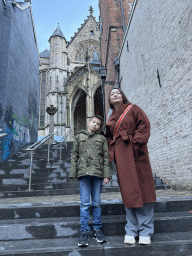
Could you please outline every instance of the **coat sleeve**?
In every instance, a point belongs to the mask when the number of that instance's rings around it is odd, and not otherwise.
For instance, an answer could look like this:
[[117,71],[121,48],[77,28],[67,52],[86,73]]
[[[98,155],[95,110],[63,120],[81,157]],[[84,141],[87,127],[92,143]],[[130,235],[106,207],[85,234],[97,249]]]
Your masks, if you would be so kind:
[[148,140],[150,136],[150,123],[148,118],[142,109],[135,105],[136,107],[134,111],[133,110],[135,121],[136,127],[134,135],[132,139],[132,141],[135,145],[140,146],[147,144]]
[[113,136],[108,126],[106,124],[106,128],[105,133],[104,135],[107,141],[108,145],[110,145],[111,141],[112,143],[113,137]]
[[109,162],[109,157],[108,146],[107,141],[104,137],[103,150],[103,164],[104,162],[103,171],[103,178],[107,178],[111,179],[112,178],[111,173],[111,164]]
[[78,137],[79,136],[77,136],[74,141],[73,150],[71,156],[71,163],[69,175],[70,178],[77,178],[78,167],[79,153]]

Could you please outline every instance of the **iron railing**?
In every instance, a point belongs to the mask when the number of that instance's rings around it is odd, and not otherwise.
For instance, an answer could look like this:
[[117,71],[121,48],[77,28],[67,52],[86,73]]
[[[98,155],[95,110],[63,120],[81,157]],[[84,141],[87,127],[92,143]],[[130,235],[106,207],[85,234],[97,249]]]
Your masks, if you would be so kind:
[[33,154],[35,154],[35,152],[34,152],[37,148],[43,144],[48,140],[48,157],[47,164],[49,164],[50,152],[50,138],[52,138],[53,137],[55,133],[51,133],[53,134],[50,134],[45,137],[39,141],[35,143],[26,149],[26,152],[27,150],[29,154],[31,154],[30,172],[29,183],[29,191],[31,191],[31,181],[32,177],[33,161]]
[[71,138],[72,134],[71,136],[72,129],[70,129],[61,139],[59,142],[60,142],[60,160],[61,162],[62,148],[62,143],[65,143],[66,147],[67,150],[67,143],[66,138],[67,140],[68,136],[70,136],[70,140],[71,142]]
[[6,134],[8,133],[2,133],[1,135],[0,133],[0,138],[2,138],[8,135]]

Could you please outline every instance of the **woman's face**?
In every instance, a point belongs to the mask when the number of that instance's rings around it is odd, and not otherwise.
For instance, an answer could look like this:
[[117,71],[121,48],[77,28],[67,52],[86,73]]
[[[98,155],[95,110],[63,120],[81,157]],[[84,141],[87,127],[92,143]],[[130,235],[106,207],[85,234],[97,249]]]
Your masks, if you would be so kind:
[[112,105],[116,105],[117,104],[118,105],[122,103],[123,101],[122,95],[121,94],[119,90],[117,89],[113,89],[110,93],[110,101]]

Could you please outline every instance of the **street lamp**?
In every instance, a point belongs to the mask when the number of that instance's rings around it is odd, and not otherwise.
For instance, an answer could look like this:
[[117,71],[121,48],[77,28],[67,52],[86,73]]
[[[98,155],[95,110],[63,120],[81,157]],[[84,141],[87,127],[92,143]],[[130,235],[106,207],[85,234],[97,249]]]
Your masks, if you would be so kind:
[[102,67],[99,69],[99,73],[102,80],[105,80],[106,78],[107,73],[107,69],[103,67]]
[[102,82],[102,86],[101,86],[103,98],[103,111],[104,119],[103,123],[104,121],[104,126],[102,127],[105,127],[106,120],[105,107],[105,88],[104,88],[106,76],[107,76],[107,69],[103,67],[102,66],[99,70],[99,72]]

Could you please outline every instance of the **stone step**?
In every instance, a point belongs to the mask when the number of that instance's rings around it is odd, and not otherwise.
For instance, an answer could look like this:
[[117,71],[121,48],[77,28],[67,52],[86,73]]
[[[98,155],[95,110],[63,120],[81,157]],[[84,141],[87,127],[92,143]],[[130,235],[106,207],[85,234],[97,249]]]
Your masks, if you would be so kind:
[[[28,191],[28,185],[26,185],[26,190],[14,191],[10,189],[10,190],[11,191],[5,191],[3,188],[0,192],[0,198],[9,198],[24,197],[28,197],[47,196],[66,195],[72,195],[79,194],[79,188],[67,189],[52,189],[52,183],[47,183],[42,185],[42,187],[45,187],[45,189],[38,190],[34,190]],[[102,192],[105,193],[119,192],[119,187],[106,187],[102,189]],[[57,183],[57,186],[60,186],[59,183]],[[10,185],[10,187],[11,189],[12,185]],[[33,190],[33,186],[32,184],[32,188]],[[41,183],[38,184],[41,185]],[[62,184],[61,185],[62,187]]]
[[[32,189],[34,190],[38,190],[55,189],[70,189],[79,188],[79,183],[77,182],[68,181],[70,182],[66,182],[68,183],[62,181],[62,182],[58,180],[58,182],[46,183],[32,184]],[[6,185],[0,186],[0,191],[24,191],[28,189],[28,182],[27,180],[26,185],[22,184],[18,185]]]
[[[60,156],[60,147],[59,143],[51,145],[50,160],[50,164],[47,164],[47,145],[43,145],[35,152],[33,164],[32,179],[32,187],[33,191],[29,192],[28,190],[30,162],[30,155],[24,150],[7,161],[3,163],[0,168],[0,197],[3,198],[26,197],[39,196],[43,196],[47,195],[51,196],[56,195],[66,195],[75,194],[79,193],[79,187],[71,185],[71,181],[68,177],[69,175],[70,165],[71,151],[73,147],[73,141],[68,144],[68,149],[62,148],[62,161],[59,160]],[[114,168],[112,168],[113,180],[109,183],[107,187],[103,189],[103,192],[119,192],[119,186],[117,182],[116,171]],[[162,180],[154,175],[154,179],[155,185],[156,190],[161,189],[167,189],[170,187],[164,184],[163,184]],[[67,186],[67,182],[69,185]]]
[[[0,221],[0,241],[20,240],[33,239],[46,239],[65,238],[78,237],[79,235],[80,226],[79,217],[67,217],[63,218],[26,219],[24,220],[19,219],[9,220],[4,220]],[[192,213],[188,212],[177,212],[175,213],[167,213],[155,214],[154,219],[155,233],[185,232],[192,231]],[[109,216],[102,216],[102,230],[106,236],[118,236],[125,235],[125,231],[124,229],[126,222],[125,215],[113,215]],[[93,224],[90,220],[89,225]]]
[[[18,220],[41,218],[58,218],[75,217],[79,217],[80,213],[80,198],[79,202],[57,203],[48,203],[26,204],[28,203],[22,204],[4,205],[0,205],[0,220],[14,220],[14,219]],[[192,207],[192,199],[187,197],[182,199],[174,200],[164,200],[166,199],[159,200],[154,203],[154,210],[155,214],[189,212],[191,215]],[[104,200],[101,202],[102,216],[125,215],[125,209],[123,204],[121,200],[116,200],[114,197],[114,202],[109,202]]]
[[175,233],[154,234],[151,245],[147,246],[137,244],[133,245],[128,245],[124,244],[124,236],[107,236],[108,242],[103,244],[98,244],[91,236],[89,239],[89,246],[84,248],[78,248],[77,244],[78,242],[78,238],[72,238],[44,239],[32,240],[12,241],[0,242],[0,255],[5,255],[9,256],[14,254],[16,256],[28,255],[31,256],[88,256],[99,256],[97,255],[106,256],[128,256],[153,256],[187,256],[191,255],[192,249],[192,232],[179,232]]

